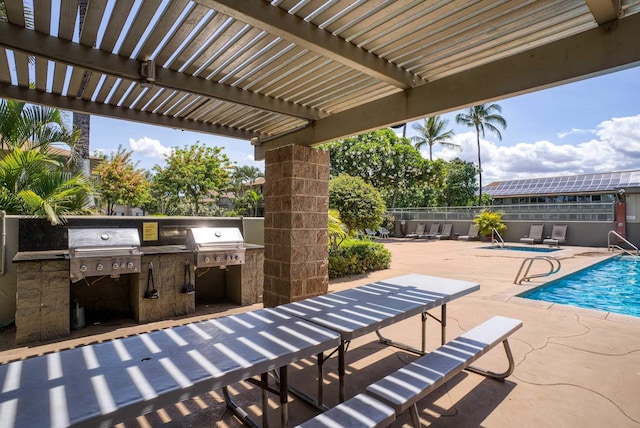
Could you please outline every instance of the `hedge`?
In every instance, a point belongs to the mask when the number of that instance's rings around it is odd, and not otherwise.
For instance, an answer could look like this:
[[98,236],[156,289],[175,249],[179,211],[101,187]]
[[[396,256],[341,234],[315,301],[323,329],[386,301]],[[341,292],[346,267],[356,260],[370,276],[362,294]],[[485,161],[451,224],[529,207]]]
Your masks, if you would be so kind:
[[334,278],[351,275],[359,274],[363,274],[367,272],[390,268],[391,258],[391,252],[380,243],[364,240],[351,239],[344,241],[338,249],[329,253],[329,277]]

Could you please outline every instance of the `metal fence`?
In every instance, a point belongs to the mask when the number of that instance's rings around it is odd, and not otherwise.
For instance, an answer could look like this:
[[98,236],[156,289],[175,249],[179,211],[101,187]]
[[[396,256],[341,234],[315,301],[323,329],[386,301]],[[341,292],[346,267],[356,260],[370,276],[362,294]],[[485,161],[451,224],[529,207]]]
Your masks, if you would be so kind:
[[389,209],[388,213],[394,215],[397,220],[471,220],[484,209],[502,212],[504,221],[579,221],[602,222],[613,222],[615,213],[613,202],[605,202],[601,203],[573,203],[539,204],[507,205],[480,207],[435,207],[401,208]]

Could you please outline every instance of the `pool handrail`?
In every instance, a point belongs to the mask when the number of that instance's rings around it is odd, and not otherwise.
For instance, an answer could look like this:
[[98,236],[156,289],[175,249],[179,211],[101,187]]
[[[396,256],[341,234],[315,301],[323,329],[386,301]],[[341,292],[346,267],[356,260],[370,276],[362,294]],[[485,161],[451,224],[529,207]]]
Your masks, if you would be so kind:
[[492,228],[492,244],[498,244],[499,248],[504,248],[505,242],[504,240],[496,228]]
[[[561,263],[559,259],[555,257],[551,256],[537,256],[531,257],[525,259],[521,265],[514,279],[514,284],[521,285],[523,281],[529,281],[533,278],[544,277],[551,275],[558,272],[561,267]],[[529,275],[529,271],[531,268],[535,260],[544,260],[550,264],[550,268],[549,272],[544,273],[540,273]],[[528,262],[528,265],[522,276],[520,276],[524,268]]]
[[616,243],[611,244],[611,236],[613,235],[618,238],[618,242],[621,241],[625,243],[631,247],[635,250],[635,254],[636,256],[640,255],[640,249],[632,243],[626,239],[614,230],[609,230],[607,239],[608,243],[608,251],[612,251],[613,249],[617,249],[622,251],[630,255],[634,255],[628,250],[623,248]]

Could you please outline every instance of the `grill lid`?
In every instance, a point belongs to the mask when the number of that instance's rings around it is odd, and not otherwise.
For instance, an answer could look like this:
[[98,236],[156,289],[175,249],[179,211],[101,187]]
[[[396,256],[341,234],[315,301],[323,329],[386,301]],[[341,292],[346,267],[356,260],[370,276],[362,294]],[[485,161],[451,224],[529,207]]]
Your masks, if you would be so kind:
[[68,228],[68,234],[70,265],[70,278],[72,282],[91,276],[104,276],[109,275],[113,278],[117,278],[122,274],[140,273],[141,264],[141,256],[139,235],[137,229],[133,228]]
[[213,249],[216,247],[242,247],[244,242],[242,234],[238,228],[228,227],[201,227],[197,228],[188,228],[188,241],[190,248],[197,251]]
[[134,228],[68,228],[68,235],[69,253],[71,257],[91,251],[98,251],[105,250],[129,252],[132,248],[139,250],[140,242],[138,231]]

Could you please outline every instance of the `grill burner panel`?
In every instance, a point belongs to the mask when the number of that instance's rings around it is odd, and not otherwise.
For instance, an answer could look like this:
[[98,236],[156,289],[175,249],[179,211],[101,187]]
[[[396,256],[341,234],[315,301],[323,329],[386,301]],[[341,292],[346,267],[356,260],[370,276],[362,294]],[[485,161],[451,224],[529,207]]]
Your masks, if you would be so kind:
[[230,265],[239,265],[245,263],[245,252],[243,236],[238,228],[221,227],[217,228],[213,227],[204,227],[200,228],[189,228],[187,231],[189,249],[193,250],[195,257],[195,268],[222,267]]
[[70,278],[74,282],[86,277],[109,275],[115,278],[122,274],[139,273],[141,268],[141,261],[140,242],[137,229],[116,228],[106,229],[76,229],[68,228],[70,265]]

